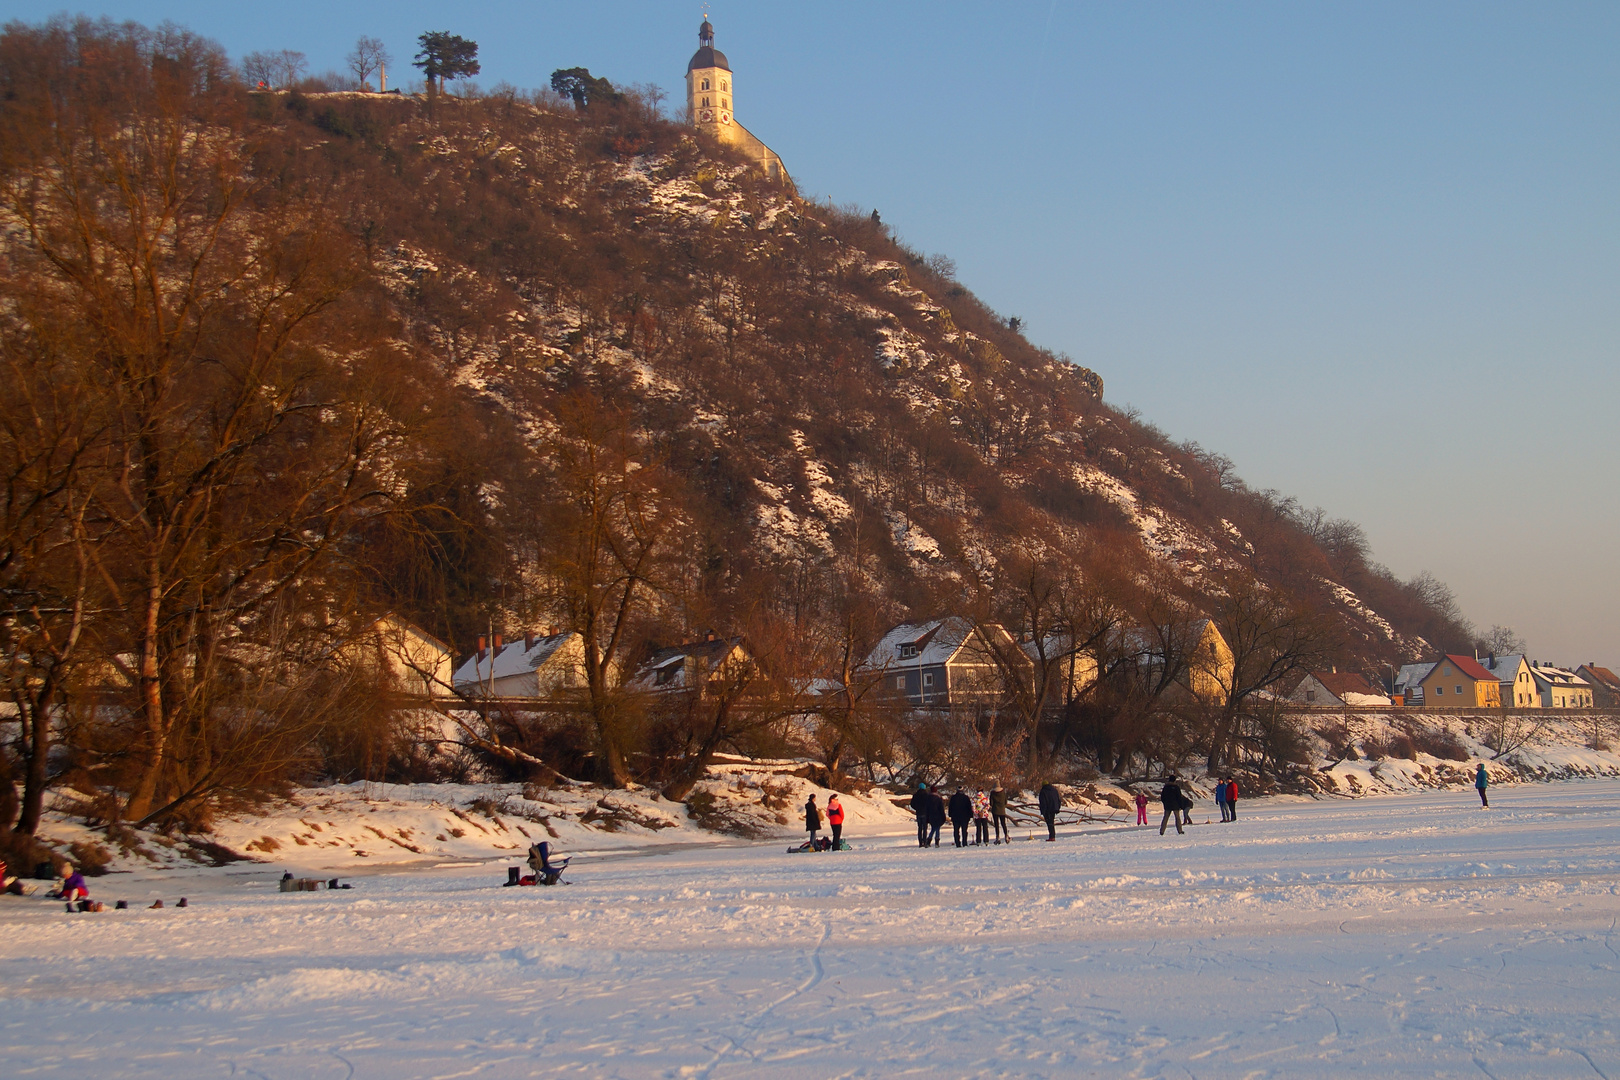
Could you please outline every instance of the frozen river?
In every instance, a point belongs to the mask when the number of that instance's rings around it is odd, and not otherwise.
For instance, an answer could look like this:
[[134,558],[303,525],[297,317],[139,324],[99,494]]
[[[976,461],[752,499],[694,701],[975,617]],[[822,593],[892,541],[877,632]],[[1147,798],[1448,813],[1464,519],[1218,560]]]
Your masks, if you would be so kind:
[[52,902],[0,897],[0,1073],[7,1077],[119,1078],[694,1077],[1096,1076],[1231,1077],[1455,1076],[1620,1078],[1620,782],[1591,782],[1494,788],[1488,812],[1470,792],[1330,802],[1245,801],[1239,822],[1160,837],[1154,828],[1072,829],[1057,842],[920,851],[909,836],[854,837],[854,852],[788,855],[779,841],[578,857],[565,887],[500,889],[506,863],[395,870],[357,878],[353,891],[279,894],[274,865],[157,872],[92,880],[98,897],[131,899],[133,911],[67,916]]

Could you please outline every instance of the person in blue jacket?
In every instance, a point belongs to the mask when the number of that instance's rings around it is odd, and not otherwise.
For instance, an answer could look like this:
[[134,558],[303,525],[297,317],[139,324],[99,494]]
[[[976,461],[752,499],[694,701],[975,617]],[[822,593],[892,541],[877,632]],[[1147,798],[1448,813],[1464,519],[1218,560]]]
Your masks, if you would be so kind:
[[1486,791],[1489,782],[1485,763],[1478,763],[1474,783],[1484,808],[1488,808],[1488,801]]
[[1216,784],[1214,791],[1214,798],[1221,815],[1222,822],[1229,821],[1227,803],[1227,785],[1224,779]]

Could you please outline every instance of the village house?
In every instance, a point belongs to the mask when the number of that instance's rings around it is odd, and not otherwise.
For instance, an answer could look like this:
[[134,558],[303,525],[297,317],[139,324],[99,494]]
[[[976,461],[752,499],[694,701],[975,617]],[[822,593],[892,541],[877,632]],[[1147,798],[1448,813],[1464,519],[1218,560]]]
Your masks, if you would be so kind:
[[1403,699],[1407,705],[1418,706],[1423,705],[1423,696],[1422,683],[1435,668],[1436,662],[1420,662],[1403,665],[1395,675],[1391,689],[1392,694]]
[[754,667],[754,659],[740,637],[719,638],[712,632],[703,640],[657,650],[639,667],[627,686],[631,690],[656,693],[687,691],[708,692],[719,683],[750,676]]
[[1540,702],[1529,663],[1521,653],[1513,653],[1500,656],[1492,655],[1480,661],[1482,667],[1496,675],[1499,682],[1499,695],[1502,706],[1518,708],[1540,708]]
[[1534,681],[1541,708],[1592,708],[1593,697],[1590,685],[1573,671],[1543,662],[1529,665]]
[[399,693],[429,697],[446,696],[450,694],[452,658],[449,646],[410,622],[390,613],[366,624],[364,629],[342,643],[335,652],[347,661],[373,665],[384,675],[386,683]]
[[1095,655],[1085,649],[1076,650],[1072,645],[1072,638],[1062,633],[1046,636],[1039,649],[1034,639],[1023,641],[1020,647],[1029,660],[1031,672],[1041,664],[1043,657],[1049,663],[1055,662],[1049,693],[1048,708],[1061,708],[1083,696],[1097,680],[1099,668]]
[[1576,675],[1588,683],[1591,691],[1593,706],[1599,708],[1620,708],[1620,678],[1610,669],[1599,666],[1594,662],[1583,665],[1576,670]]
[[1206,618],[1173,624],[1158,628],[1140,627],[1124,631],[1111,646],[1116,656],[1109,668],[1111,675],[1126,669],[1149,681],[1156,680],[1166,661],[1166,656],[1180,654],[1184,659],[1183,670],[1175,680],[1177,685],[1197,701],[1210,705],[1223,701],[1234,678],[1234,657],[1229,646],[1212,621]]
[[1447,653],[1422,681],[1423,703],[1426,708],[1495,708],[1500,706],[1500,682],[1497,676],[1486,669],[1471,657]]
[[952,616],[938,619],[904,623],[890,630],[862,663],[862,671],[882,671],[888,688],[914,705],[940,707],[993,700],[1002,696],[1002,676],[995,655],[1027,663],[1023,653],[1004,628],[996,624],[977,625],[965,617]]
[[456,669],[453,682],[456,692],[466,696],[504,698],[539,698],[586,687],[584,640],[580,633],[552,628],[543,636],[532,635],[507,643],[497,634],[486,648],[485,638],[478,638],[478,649]]
[[1309,672],[1288,697],[1296,703],[1317,708],[1348,708],[1389,706],[1390,696],[1382,692],[1362,674],[1332,670],[1327,672]]

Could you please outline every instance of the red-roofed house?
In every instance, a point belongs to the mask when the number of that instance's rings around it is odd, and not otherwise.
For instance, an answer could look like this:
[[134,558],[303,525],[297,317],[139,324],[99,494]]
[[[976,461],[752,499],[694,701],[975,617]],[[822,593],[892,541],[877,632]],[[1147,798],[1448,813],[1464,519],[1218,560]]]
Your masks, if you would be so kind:
[[1309,672],[1290,696],[1294,702],[1320,708],[1387,706],[1391,703],[1389,695],[1381,692],[1362,674],[1350,672]]
[[1473,658],[1454,654],[1448,654],[1442,657],[1422,683],[1425,708],[1500,708],[1500,682],[1498,676],[1487,670]]
[[1589,662],[1577,669],[1576,674],[1590,685],[1593,705],[1600,708],[1613,708],[1620,707],[1620,677],[1612,670]]

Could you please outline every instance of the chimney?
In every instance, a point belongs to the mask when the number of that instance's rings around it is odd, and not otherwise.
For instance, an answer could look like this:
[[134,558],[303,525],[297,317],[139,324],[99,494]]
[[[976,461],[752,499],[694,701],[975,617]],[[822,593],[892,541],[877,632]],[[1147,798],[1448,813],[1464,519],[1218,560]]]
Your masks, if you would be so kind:
[[503,637],[501,633],[496,633],[493,638],[493,651],[498,653],[501,649],[503,644]]
[[535,641],[535,637],[533,633],[526,633],[524,640],[524,648],[526,652],[533,649]]
[[548,636],[556,637],[561,632],[559,627],[553,625],[548,627]]
[[487,645],[487,640],[485,636],[481,635],[476,638],[476,650],[481,657]]

